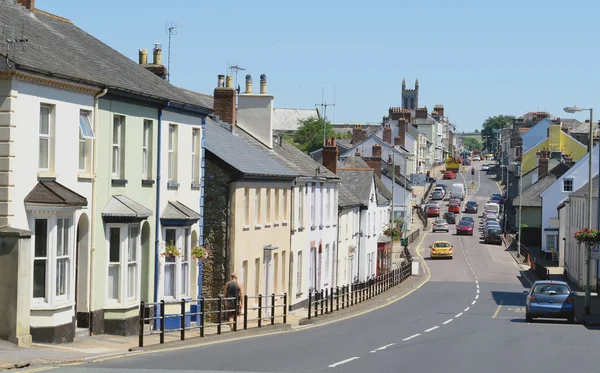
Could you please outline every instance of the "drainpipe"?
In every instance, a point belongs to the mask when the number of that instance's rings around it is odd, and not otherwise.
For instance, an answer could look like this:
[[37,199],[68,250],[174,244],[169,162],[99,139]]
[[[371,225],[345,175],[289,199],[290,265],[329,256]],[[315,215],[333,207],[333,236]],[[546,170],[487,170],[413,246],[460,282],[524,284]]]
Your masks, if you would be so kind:
[[[96,206],[96,191],[97,185],[96,181],[97,169],[97,140],[93,142],[92,157],[92,198],[91,209],[90,230],[91,228],[90,236],[91,246],[90,244],[89,261],[89,273],[90,279],[88,300],[89,324],[89,335],[92,335],[93,325],[94,279],[93,273],[94,269],[95,238]],[[99,99],[107,94],[107,88],[104,88],[103,90],[94,96],[94,102],[93,125],[94,133],[97,137],[98,130],[97,120],[98,116],[98,105]]]
[[[159,258],[160,236],[160,204],[161,178],[162,140],[162,121],[163,109],[159,107],[158,112],[157,145],[157,155],[155,159],[157,159],[156,187],[155,224],[155,239],[154,262],[154,283],[153,302],[158,302],[159,283]],[[158,316],[158,305],[155,303],[154,312],[155,317]],[[154,320],[155,328],[158,328],[158,319]]]

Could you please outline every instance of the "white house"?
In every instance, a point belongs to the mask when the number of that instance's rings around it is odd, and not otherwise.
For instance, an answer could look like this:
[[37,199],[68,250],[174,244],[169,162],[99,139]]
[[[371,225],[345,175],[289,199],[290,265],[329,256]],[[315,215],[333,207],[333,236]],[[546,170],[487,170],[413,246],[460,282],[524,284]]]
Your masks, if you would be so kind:
[[388,162],[383,166],[384,168],[381,173],[381,179],[386,188],[391,192],[393,189],[394,203],[393,210],[395,219],[401,219],[405,221],[405,230],[410,231],[412,222],[412,187],[409,180],[405,176],[401,174],[400,170],[401,166],[392,164],[392,160],[388,159]]
[[[558,234],[559,224],[557,206],[568,198],[570,194],[580,189],[589,179],[589,152],[576,163],[564,174],[559,178],[547,189],[540,194],[542,201],[542,250],[545,252],[550,252],[554,249],[558,249]],[[599,149],[597,145],[593,150],[593,176],[598,175],[598,157]]]
[[343,286],[353,283],[358,277],[358,252],[357,250],[360,238],[360,225],[361,203],[359,199],[351,192],[346,187],[342,182],[339,189],[338,208],[338,242],[337,273],[335,286]]

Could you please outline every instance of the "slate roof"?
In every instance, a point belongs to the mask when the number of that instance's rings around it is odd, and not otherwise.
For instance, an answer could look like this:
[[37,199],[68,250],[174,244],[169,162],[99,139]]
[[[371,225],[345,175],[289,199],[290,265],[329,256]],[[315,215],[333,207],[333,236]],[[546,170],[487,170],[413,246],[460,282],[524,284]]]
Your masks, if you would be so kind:
[[37,204],[61,206],[83,207],[87,205],[87,199],[83,196],[75,192],[63,185],[55,181],[39,181],[36,185],[25,198],[24,202],[28,204]]
[[[570,128],[570,133],[580,133],[589,134],[589,129],[590,125],[588,121],[587,123],[583,122],[585,123],[580,123]],[[596,121],[593,126],[593,130],[595,134],[597,132],[599,127],[597,122],[596,124]]]
[[113,195],[102,212],[102,217],[140,218],[146,218],[152,216],[152,211],[148,208],[123,195]]
[[319,118],[320,116],[318,109],[302,109],[280,108],[273,108],[273,131],[295,131],[299,128],[301,120],[305,120],[312,117]]
[[514,198],[512,204],[516,207],[520,204],[524,207],[542,207],[542,200],[540,196],[541,193],[546,190],[559,178],[571,168],[564,163],[560,163],[555,167],[549,171],[547,176],[538,180],[523,191],[522,196],[524,197],[518,196]]
[[[12,0],[0,0],[0,24],[19,31],[24,30],[24,36],[28,41],[23,48],[18,47],[12,51],[8,57],[16,65],[18,69],[89,84],[192,105],[212,109],[212,100],[206,97],[175,87],[130,59],[79,28],[69,21],[37,9],[31,12]],[[0,56],[7,57],[5,45],[0,50]]]
[[226,128],[232,128],[229,124],[222,122],[217,122],[207,116],[206,123],[206,128],[205,149],[240,172],[249,175],[266,176],[292,177],[296,176],[296,172],[275,159],[263,149],[263,145],[258,145],[256,141],[249,140],[249,136],[237,126],[233,132]]
[[[341,157],[347,157],[355,154],[357,148],[361,148],[361,153],[363,156],[367,156],[367,154],[371,154],[372,150],[371,146],[362,149],[363,144],[372,139],[378,144],[385,148],[393,151],[400,155],[409,152],[405,147],[401,146],[400,147],[403,151],[398,150],[392,145],[387,143],[377,136],[377,131],[375,133],[365,138],[366,139],[355,144],[345,150],[345,152],[341,147],[339,155]],[[362,153],[364,149],[364,154]]]
[[341,182],[339,187],[338,196],[338,206],[341,208],[355,206],[359,206],[362,204],[359,198],[348,189],[345,182]]
[[359,157],[352,156],[345,159],[338,167],[338,174],[343,184],[347,189],[350,192],[355,195],[363,206],[368,206],[371,195],[371,188],[374,178],[373,170],[369,167],[367,163]]
[[200,219],[201,215],[191,208],[178,201],[168,201],[167,205],[161,214],[160,218],[166,220],[193,220],[195,221]]
[[279,161],[295,172],[299,176],[310,177],[314,177],[316,173],[315,171],[318,167],[319,171],[318,176],[327,178],[328,180],[335,181],[339,180],[338,176],[330,171],[325,167],[315,161],[307,154],[303,152],[288,142],[280,138],[273,140],[273,148],[274,152],[273,156]]
[[[589,182],[587,182],[584,186],[580,188],[576,191],[571,194],[570,197],[582,197],[587,198],[588,196],[589,186]],[[599,177],[598,175],[593,178],[592,187],[592,196],[598,197],[599,195]]]
[[388,201],[393,199],[392,193],[391,192],[385,185],[381,179],[376,174],[374,178],[376,188],[379,195]]

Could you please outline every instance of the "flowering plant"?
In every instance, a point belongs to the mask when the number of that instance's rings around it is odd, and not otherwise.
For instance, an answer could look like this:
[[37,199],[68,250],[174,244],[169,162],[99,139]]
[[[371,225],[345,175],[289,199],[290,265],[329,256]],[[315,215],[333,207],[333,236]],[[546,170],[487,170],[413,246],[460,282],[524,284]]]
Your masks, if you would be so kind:
[[593,244],[600,243],[600,233],[597,229],[589,228],[585,228],[575,233],[574,237],[578,242],[579,244],[583,243],[588,244]]
[[385,235],[389,237],[392,237],[393,241],[399,241],[402,236],[402,232],[400,228],[391,228],[393,229],[387,228],[384,232]]
[[165,245],[165,247],[164,251],[161,255],[165,257],[181,257],[182,255],[181,250],[176,247],[172,242],[170,242]]
[[208,258],[209,250],[204,246],[196,246],[196,247],[192,249],[191,254],[194,259],[203,260],[207,259]]

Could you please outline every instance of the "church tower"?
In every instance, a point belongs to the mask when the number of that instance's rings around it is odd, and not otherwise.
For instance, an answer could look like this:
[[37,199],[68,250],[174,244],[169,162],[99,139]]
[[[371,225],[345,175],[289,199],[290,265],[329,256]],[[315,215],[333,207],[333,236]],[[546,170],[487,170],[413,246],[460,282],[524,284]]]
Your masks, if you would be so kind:
[[402,85],[402,109],[408,109],[415,110],[419,107],[418,105],[419,83],[418,79],[416,80],[414,89],[406,89],[406,82],[403,78]]

